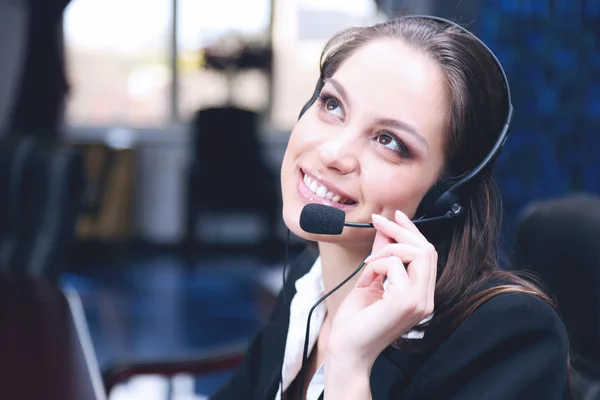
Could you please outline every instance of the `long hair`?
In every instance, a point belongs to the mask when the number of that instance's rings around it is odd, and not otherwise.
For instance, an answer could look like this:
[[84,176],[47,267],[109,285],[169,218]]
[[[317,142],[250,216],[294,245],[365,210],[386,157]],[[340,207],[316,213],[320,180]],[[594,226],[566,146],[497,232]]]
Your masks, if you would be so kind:
[[[432,19],[417,17],[404,18],[400,17],[374,26],[351,28],[339,33],[327,43],[321,56],[321,81],[332,76],[347,58],[362,46],[376,39],[398,39],[434,60],[444,73],[451,104],[447,118],[446,165],[439,179],[451,182],[479,164],[493,147],[505,122],[508,110],[507,93],[502,76],[491,54],[477,39],[457,26]],[[541,298],[556,308],[554,302],[534,281],[500,267],[500,229],[502,216],[501,199],[491,169],[487,168],[461,189],[461,199],[466,208],[465,214],[452,222],[445,222],[420,229],[438,251],[438,274],[435,293],[435,316],[423,329],[434,329],[439,342],[484,302],[495,296],[505,293],[526,293]],[[399,340],[396,344],[401,347],[412,348],[428,341]],[[492,281],[500,283],[490,287],[485,285]]]

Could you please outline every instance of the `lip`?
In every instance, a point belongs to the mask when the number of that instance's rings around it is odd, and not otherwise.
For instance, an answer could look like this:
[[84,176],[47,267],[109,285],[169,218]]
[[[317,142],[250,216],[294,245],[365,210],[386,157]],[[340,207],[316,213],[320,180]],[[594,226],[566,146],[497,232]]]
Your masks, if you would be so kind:
[[358,204],[358,202],[352,205],[337,203],[318,196],[309,189],[304,182],[303,179],[304,173],[323,183],[328,188],[346,198],[353,199],[352,196],[347,195],[344,191],[339,190],[337,187],[326,180],[315,176],[315,175],[300,168],[298,171],[298,182],[297,187],[299,195],[308,201],[308,203],[312,203],[321,204],[343,210],[348,210],[356,208]]

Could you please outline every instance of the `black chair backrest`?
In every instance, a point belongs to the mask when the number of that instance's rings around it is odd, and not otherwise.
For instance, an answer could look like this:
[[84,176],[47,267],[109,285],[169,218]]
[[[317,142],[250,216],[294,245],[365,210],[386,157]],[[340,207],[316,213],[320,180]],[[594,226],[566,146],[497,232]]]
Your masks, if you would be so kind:
[[253,169],[261,167],[263,163],[260,154],[260,138],[258,133],[259,115],[255,112],[231,106],[203,109],[197,112],[192,122],[194,150],[194,156],[204,169],[211,170],[215,176],[230,173],[239,173],[241,167],[250,169],[246,172],[251,173]]
[[18,139],[10,137],[0,138],[0,269],[9,269],[12,267],[15,250],[19,243],[20,219],[22,215],[22,202],[25,199],[20,195],[24,189],[26,178],[24,172],[26,164],[28,163],[36,141],[32,138]]
[[580,373],[587,386],[600,384],[600,197],[586,194],[574,194],[566,197],[533,203],[524,212],[517,233],[517,244],[513,263],[518,270],[530,270],[542,279],[547,288],[556,299],[563,320],[568,330],[574,356],[573,365]]
[[30,274],[56,278],[60,273],[66,261],[69,245],[74,237],[77,218],[81,210],[85,183],[83,160],[80,153],[65,147],[35,138],[13,139],[8,138],[0,141],[0,156],[7,155],[0,163],[0,265],[0,269],[7,269],[14,273]]
[[[204,109],[197,112],[191,124],[193,143],[192,168],[196,181],[191,183],[193,190],[197,190],[201,193],[200,200],[204,206],[213,206],[226,209],[243,208],[257,208],[273,209],[277,203],[278,190],[276,184],[276,177],[268,167],[261,151],[259,131],[259,114],[249,110],[229,106],[225,107]],[[253,193],[242,201],[239,200],[240,193]]]

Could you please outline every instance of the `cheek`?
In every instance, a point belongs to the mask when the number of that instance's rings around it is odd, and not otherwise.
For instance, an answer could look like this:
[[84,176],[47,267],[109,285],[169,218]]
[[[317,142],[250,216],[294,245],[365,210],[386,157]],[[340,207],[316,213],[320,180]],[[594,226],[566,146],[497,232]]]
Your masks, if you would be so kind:
[[307,132],[306,125],[299,121],[290,135],[281,166],[281,184],[283,189],[295,187],[296,183],[296,167],[303,159],[307,157],[307,154],[311,154],[311,140]]
[[286,149],[285,156],[301,153],[304,150],[310,145],[311,140],[310,133],[312,130],[308,122],[305,118],[298,121],[290,135]]
[[380,174],[364,180],[363,187],[366,203],[369,204],[373,212],[379,213],[389,218],[392,217],[395,210],[399,209],[410,216],[414,214],[422,198],[427,190],[428,186],[424,184],[422,180],[417,178],[418,174],[407,166],[405,170],[391,174]]
[[282,172],[289,168],[291,163],[292,165],[296,157],[302,146],[302,143],[300,134],[295,127],[289,138],[284,155],[282,165]]

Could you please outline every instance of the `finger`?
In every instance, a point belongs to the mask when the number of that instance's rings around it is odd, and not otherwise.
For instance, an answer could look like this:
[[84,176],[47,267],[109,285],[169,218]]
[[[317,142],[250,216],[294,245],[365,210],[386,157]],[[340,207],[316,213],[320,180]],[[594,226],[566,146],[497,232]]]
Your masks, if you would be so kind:
[[382,288],[385,277],[384,275],[380,275],[371,268],[368,265],[363,272],[359,277],[356,284],[356,287],[367,287]]
[[378,275],[371,283],[369,286],[373,288],[380,289],[382,289],[383,288],[383,284],[385,277],[384,275]]
[[375,252],[387,245],[395,242],[393,239],[388,236],[387,236],[382,232],[378,230],[377,230],[372,248],[372,252]]
[[397,224],[398,224],[406,228],[422,239],[426,240],[426,239],[417,227],[414,222],[410,220],[407,215],[400,210],[396,210],[394,218]]
[[[427,317],[430,313],[434,311],[435,301],[436,275],[437,267],[431,268],[432,272],[430,273],[429,282],[426,291],[424,302],[424,317]],[[431,257],[431,265],[432,267],[437,265],[437,257],[433,254]]]
[[423,243],[423,238],[417,235],[405,227],[374,213],[372,217],[373,224],[377,231],[388,237],[393,239],[396,242],[407,243],[417,245]]
[[431,262],[432,267],[430,280],[430,284],[428,292],[429,305],[429,309],[433,310],[435,301],[435,293],[437,278],[437,271],[438,255],[436,251],[431,254],[432,261]]
[[356,283],[356,287],[367,287],[371,285],[378,277],[379,275],[372,269],[370,265],[366,265],[366,266],[361,274],[360,274],[358,279]]
[[385,246],[378,251],[371,254],[364,262],[369,263],[375,261],[382,258],[393,256],[400,258],[403,263],[407,264],[413,261],[419,252],[419,248],[413,245],[404,243],[393,243]]
[[377,276],[387,277],[389,284],[401,287],[406,287],[410,284],[410,280],[405,269],[404,265],[398,257],[392,256],[390,257],[382,258],[367,265]]
[[435,281],[435,275],[434,271],[436,268],[431,252],[435,252],[430,248],[428,249],[418,248],[419,254],[415,257],[414,261],[409,264],[407,268],[407,274],[411,282],[411,287],[413,288],[427,298],[431,295],[431,288]]

